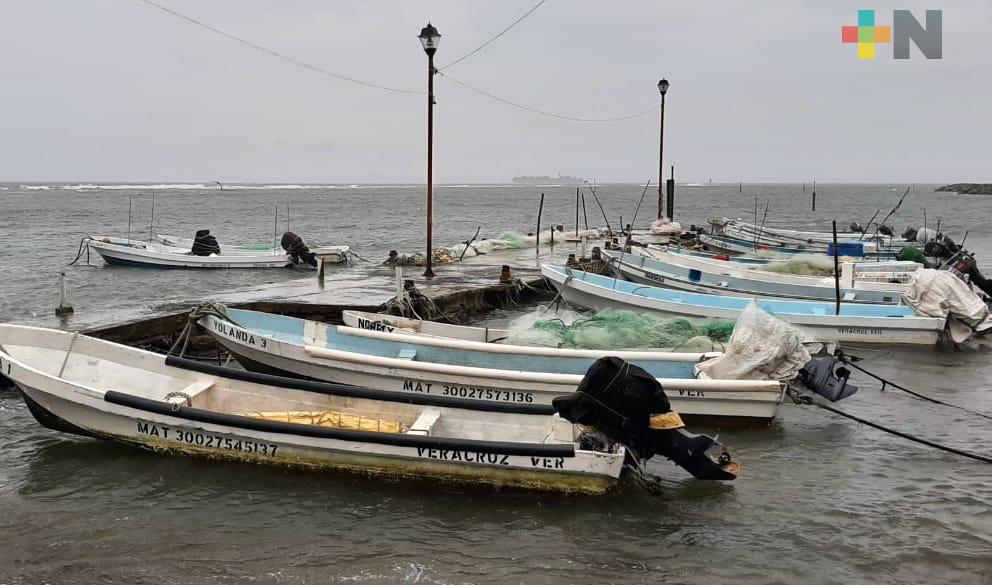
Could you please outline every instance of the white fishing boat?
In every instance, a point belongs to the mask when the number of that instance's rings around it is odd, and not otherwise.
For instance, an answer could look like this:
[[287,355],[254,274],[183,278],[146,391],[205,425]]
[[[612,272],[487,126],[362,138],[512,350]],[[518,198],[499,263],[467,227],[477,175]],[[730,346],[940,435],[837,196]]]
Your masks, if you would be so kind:
[[[826,254],[828,249],[818,246],[811,246],[771,243],[764,243],[750,239],[737,238],[724,235],[699,234],[697,239],[709,249],[734,254],[768,254],[778,256],[804,254]],[[868,260],[895,260],[897,252],[885,250],[866,250],[862,242],[854,242],[847,241],[838,243],[839,256]]]
[[[839,315],[833,302],[774,300],[758,300],[759,307],[796,327],[812,341],[928,345],[935,345],[946,324],[946,319],[920,316],[909,306],[841,303]],[[558,266],[544,265],[541,272],[557,289],[565,300],[580,307],[599,310],[613,308],[647,311],[668,317],[679,316],[695,321],[718,319],[736,319],[753,299],[745,297],[723,296],[679,291],[644,285]]]
[[[764,225],[746,222],[739,219],[719,218],[708,221],[716,233],[728,233],[728,235],[738,235],[749,236],[762,235],[773,239],[777,239],[783,243],[789,242],[804,243],[817,243],[826,244],[833,241],[833,233],[826,231],[797,230]],[[891,245],[898,245],[899,241],[891,236],[883,233],[878,233],[874,230],[867,229],[863,232],[838,231],[837,236],[838,240],[856,240],[868,243],[874,242],[879,243],[884,247]]]
[[110,265],[157,268],[206,269],[235,268],[284,268],[292,265],[292,259],[284,251],[252,254],[238,253],[225,253],[206,256],[194,255],[189,248],[180,248],[152,242],[139,241],[107,236],[92,236],[86,243],[90,248],[98,253]]
[[[282,248],[268,244],[257,244],[237,245],[225,244],[222,251],[223,255],[239,255],[250,256],[287,254]],[[350,247],[346,245],[325,245],[309,249],[310,252],[321,256],[325,263],[338,264],[347,262],[347,257]],[[191,250],[194,242],[193,238],[161,234],[157,234],[153,238],[154,242],[170,247],[183,249],[187,251]]]
[[276,387],[167,366],[160,355],[73,333],[29,327],[0,325],[0,372],[18,386],[32,414],[41,424],[60,431],[121,442],[163,452],[316,469],[331,469],[373,475],[418,478],[574,493],[603,493],[616,483],[626,456],[624,446],[610,442],[597,451],[579,446],[579,428],[558,416],[492,412],[363,398],[359,393],[301,383],[296,388]]
[[[902,296],[902,291],[853,288],[853,276],[850,263],[843,283],[835,283],[834,278],[820,279],[809,279],[803,283],[788,282],[772,272],[745,271],[741,277],[696,267],[686,267],[676,261],[665,261],[654,257],[633,253],[603,251],[603,257],[612,268],[628,280],[639,283],[679,290],[725,296],[744,296],[757,298],[820,301],[832,301],[838,299],[845,303],[900,304]],[[897,285],[906,291],[907,285]]]
[[[742,278],[770,279],[777,282],[801,285],[823,284],[825,279],[829,279],[832,286],[833,276],[815,276],[775,271],[768,269],[783,263],[752,263],[736,261],[741,257],[716,256],[690,253],[683,249],[657,246],[633,247],[630,253],[652,258],[667,263],[690,269],[695,269],[711,273]],[[865,263],[839,262],[841,288],[852,289],[897,292],[901,294],[907,290],[907,285],[913,274],[921,265],[910,261],[900,262],[896,261],[890,266],[888,271],[880,270],[882,263]],[[822,257],[817,257],[817,267],[821,263]],[[798,264],[802,259],[795,259]]]
[[345,309],[342,313],[342,320],[347,327],[391,333],[416,334],[452,339],[485,343],[496,343],[506,340],[509,335],[509,330],[496,328],[464,326],[376,313],[365,312]]
[[[811,260],[818,262],[822,260],[832,261],[832,257],[821,254],[793,254],[752,256],[729,254],[671,245],[650,244],[643,249],[649,252],[659,251],[670,252],[681,255],[720,261],[755,269],[766,270],[771,266],[782,267],[789,264],[804,263]],[[900,273],[911,273],[923,266],[917,262],[906,260],[880,260],[858,261],[851,262],[850,258],[840,257],[841,264],[850,263],[854,265],[856,273],[866,278],[871,278],[887,280],[891,274],[901,278]]]
[[198,322],[248,370],[376,388],[393,392],[438,395],[486,402],[528,404],[550,404],[554,398],[573,392],[592,363],[602,356],[616,356],[640,366],[655,377],[668,394],[673,408],[688,419],[723,424],[767,424],[775,415],[786,387],[779,381],[699,379],[695,365],[720,354],[637,351],[608,351],[516,346],[353,328],[240,309],[227,309],[226,316],[206,315]]

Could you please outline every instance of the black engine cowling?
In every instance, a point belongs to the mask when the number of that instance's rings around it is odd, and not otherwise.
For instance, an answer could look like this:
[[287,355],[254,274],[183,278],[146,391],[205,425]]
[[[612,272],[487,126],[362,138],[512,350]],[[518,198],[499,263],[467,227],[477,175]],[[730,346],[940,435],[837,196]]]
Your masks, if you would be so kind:
[[286,231],[281,239],[281,246],[291,258],[294,265],[302,262],[314,267],[318,266],[314,255],[303,242],[302,238],[293,232]]
[[595,428],[612,440],[624,444],[635,456],[635,460],[644,461],[657,454],[667,457],[699,479],[734,480],[739,466],[729,461],[729,455],[722,456],[719,462],[712,459],[706,452],[717,443],[712,437],[691,434],[680,428],[652,428],[652,418],[671,412],[671,406],[663,389],[654,377],[642,368],[615,357],[603,357],[594,362],[573,394],[553,399],[553,406],[560,415],[571,422]]

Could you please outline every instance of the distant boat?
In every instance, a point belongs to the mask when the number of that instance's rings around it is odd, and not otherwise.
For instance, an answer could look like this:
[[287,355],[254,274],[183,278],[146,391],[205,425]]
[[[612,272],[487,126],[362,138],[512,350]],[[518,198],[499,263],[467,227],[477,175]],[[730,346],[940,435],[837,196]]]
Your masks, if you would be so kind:
[[583,185],[589,182],[582,178],[563,175],[559,173],[556,177],[544,176],[523,176],[513,177],[512,182],[516,184],[542,185],[546,184],[567,185]]

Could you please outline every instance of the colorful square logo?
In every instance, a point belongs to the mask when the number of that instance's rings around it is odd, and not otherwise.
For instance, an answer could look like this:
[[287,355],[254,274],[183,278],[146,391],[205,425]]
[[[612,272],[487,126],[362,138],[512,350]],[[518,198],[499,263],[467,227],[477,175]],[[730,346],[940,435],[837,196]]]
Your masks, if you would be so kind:
[[875,44],[880,43],[891,43],[891,26],[875,26],[875,10],[860,9],[858,13],[858,25],[842,26],[842,43],[857,45],[857,56],[859,60],[873,60],[875,56]]

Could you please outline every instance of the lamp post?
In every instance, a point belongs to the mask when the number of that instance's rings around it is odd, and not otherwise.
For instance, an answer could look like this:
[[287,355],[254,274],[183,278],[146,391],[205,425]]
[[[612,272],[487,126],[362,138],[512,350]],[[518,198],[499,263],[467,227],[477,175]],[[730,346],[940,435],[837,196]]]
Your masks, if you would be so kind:
[[658,219],[663,218],[665,192],[664,190],[663,167],[663,152],[664,130],[665,97],[670,85],[667,79],[662,79],[658,82],[657,86],[661,96],[660,111],[660,128],[659,151],[659,167],[658,190]]
[[433,279],[432,260],[433,255],[432,244],[433,214],[432,183],[433,126],[433,107],[434,103],[433,80],[436,72],[433,62],[433,58],[439,44],[441,35],[433,25],[429,22],[421,31],[418,37],[428,57],[428,85],[427,156],[427,249],[425,277]]

